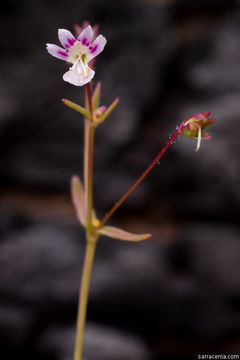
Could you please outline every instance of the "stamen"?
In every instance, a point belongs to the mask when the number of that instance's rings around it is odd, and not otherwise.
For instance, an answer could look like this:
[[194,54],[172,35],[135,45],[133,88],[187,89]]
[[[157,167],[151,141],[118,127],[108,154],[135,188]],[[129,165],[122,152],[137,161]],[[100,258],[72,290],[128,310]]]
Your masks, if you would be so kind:
[[74,70],[77,65],[78,65],[80,58],[78,57],[73,64],[72,68],[71,66],[70,69],[70,70]]
[[195,149],[196,152],[198,152],[200,148],[201,140],[201,126],[199,126],[198,129],[198,136],[197,145]]
[[81,52],[80,52],[74,56],[74,61],[72,67],[71,66],[69,70],[71,71],[75,71],[78,75],[79,76],[87,76],[89,73],[90,69],[88,68],[86,60],[87,54],[81,54]]
[[86,66],[80,58],[79,62],[80,68],[82,73],[85,75],[87,74],[87,67]]

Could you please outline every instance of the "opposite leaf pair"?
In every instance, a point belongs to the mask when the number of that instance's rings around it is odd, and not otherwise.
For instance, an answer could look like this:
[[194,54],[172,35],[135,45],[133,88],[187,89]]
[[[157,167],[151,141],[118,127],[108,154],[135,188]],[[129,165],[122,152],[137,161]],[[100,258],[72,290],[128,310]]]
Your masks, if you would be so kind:
[[92,116],[89,110],[73,102],[66,99],[62,99],[62,102],[69,107],[79,112],[87,119],[96,127],[105,121],[106,118],[108,117],[118,104],[120,100],[118,96],[108,108],[105,106],[99,106],[100,102],[101,88],[101,83],[99,82],[96,87],[94,93],[92,97],[92,105],[93,111]]
[[[145,240],[151,238],[152,234],[134,234],[118,228],[111,226],[101,226],[101,222],[97,218],[94,211],[93,213],[93,220],[92,224],[95,232],[98,236],[103,235],[113,238],[121,240],[132,241],[138,241]],[[78,176],[73,176],[71,180],[71,191],[72,199],[77,215],[77,217],[82,226],[86,228],[87,220],[87,211],[85,203],[85,194],[82,182],[81,181]]]

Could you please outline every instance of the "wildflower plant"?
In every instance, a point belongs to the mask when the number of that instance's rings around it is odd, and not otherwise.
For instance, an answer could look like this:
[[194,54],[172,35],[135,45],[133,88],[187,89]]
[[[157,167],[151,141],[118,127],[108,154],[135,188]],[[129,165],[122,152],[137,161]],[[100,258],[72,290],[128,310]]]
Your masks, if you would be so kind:
[[77,36],[76,38],[70,31],[63,29],[58,29],[58,36],[63,48],[53,44],[47,44],[47,51],[53,56],[66,62],[71,65],[68,70],[63,76],[63,80],[68,82],[76,86],[85,86],[85,106],[81,106],[66,99],[62,99],[63,103],[81,114],[84,118],[84,142],[83,157],[84,161],[83,172],[83,183],[77,175],[74,175],[71,180],[71,193],[73,204],[75,208],[78,220],[85,230],[86,236],[86,245],[82,276],[79,297],[75,343],[74,360],[81,360],[82,356],[83,340],[85,325],[90,281],[94,257],[97,243],[101,235],[121,240],[138,242],[139,241],[149,239],[152,235],[148,233],[142,234],[134,234],[116,227],[105,225],[112,215],[144,179],[163,156],[166,151],[181,134],[188,138],[192,138],[197,140],[196,152],[200,147],[201,139],[210,140],[211,136],[203,130],[209,126],[216,120],[209,117],[211,112],[203,112],[192,116],[182,122],[151,163],[143,172],[136,181],[122,196],[105,215],[101,220],[97,218],[93,205],[93,175],[94,153],[94,141],[96,128],[106,120],[119,103],[119,98],[116,98],[109,107],[100,105],[101,89],[101,83],[98,82],[92,94],[92,80],[95,74],[93,69],[94,63],[94,58],[102,52],[107,42],[105,37],[97,34],[98,26],[91,27],[87,22],[82,28],[76,25],[75,29]]

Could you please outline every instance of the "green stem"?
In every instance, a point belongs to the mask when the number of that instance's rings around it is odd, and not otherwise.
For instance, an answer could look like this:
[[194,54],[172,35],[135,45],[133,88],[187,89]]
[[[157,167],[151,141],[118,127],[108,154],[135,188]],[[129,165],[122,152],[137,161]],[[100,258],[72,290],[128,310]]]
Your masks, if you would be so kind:
[[91,89],[91,84],[87,84],[86,89],[86,95],[85,102],[91,116],[91,121],[85,118],[84,139],[84,182],[85,198],[87,209],[86,245],[83,269],[79,297],[77,321],[74,360],[82,360],[83,342],[86,318],[88,298],[92,267],[98,236],[93,233],[93,226],[92,222],[93,214],[93,175],[94,153],[94,134],[95,128],[93,124],[93,113]]
[[82,360],[83,342],[84,334],[86,318],[87,307],[88,299],[89,287],[91,275],[93,261],[97,242],[97,238],[91,239],[93,240],[87,239],[85,255],[81,283],[79,296],[78,311],[77,323],[76,336],[75,345],[74,360]]

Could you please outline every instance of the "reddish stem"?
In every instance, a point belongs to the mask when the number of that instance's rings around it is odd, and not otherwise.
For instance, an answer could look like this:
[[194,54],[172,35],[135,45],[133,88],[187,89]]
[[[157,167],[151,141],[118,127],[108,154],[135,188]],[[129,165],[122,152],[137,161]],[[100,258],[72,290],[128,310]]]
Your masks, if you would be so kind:
[[99,227],[103,226],[106,222],[111,216],[127,198],[145,178],[162,157],[166,151],[168,149],[181,133],[183,128],[184,128],[186,121],[184,121],[177,129],[174,134],[170,137],[168,141],[161,150],[151,163],[144,171],[137,180],[123,195],[115,204],[103,218],[100,223]]
[[91,82],[90,82],[86,84],[87,97],[88,101],[88,105],[89,111],[91,115],[91,121],[93,121],[93,113],[92,98],[92,89]]

